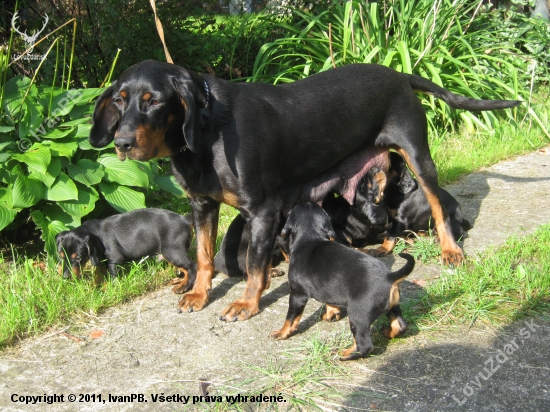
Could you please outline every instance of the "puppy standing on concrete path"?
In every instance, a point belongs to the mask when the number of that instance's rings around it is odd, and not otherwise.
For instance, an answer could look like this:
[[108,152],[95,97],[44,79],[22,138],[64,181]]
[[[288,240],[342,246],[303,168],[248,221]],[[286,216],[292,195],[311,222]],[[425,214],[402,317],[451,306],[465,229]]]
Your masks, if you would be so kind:
[[366,356],[373,348],[371,336],[371,324],[382,314],[386,313],[392,325],[384,331],[385,335],[391,338],[401,335],[408,328],[400,310],[398,284],[414,269],[414,258],[406,253],[399,255],[408,261],[402,268],[394,272],[390,272],[384,263],[363,253],[332,241],[334,234],[330,219],[324,210],[315,203],[300,203],[292,210],[282,233],[283,238],[290,235],[290,247],[289,284],[291,289],[287,316],[282,329],[271,332],[271,337],[278,339],[286,339],[297,330],[298,324],[307,302],[310,297],[334,306],[347,308],[350,326],[355,342],[352,347],[341,352],[341,360],[351,360]]
[[196,277],[197,264],[189,259],[187,252],[192,238],[192,220],[190,215],[182,216],[176,213],[161,209],[150,208],[140,209],[99,220],[91,220],[84,222],[79,228],[59,233],[56,237],[58,254],[64,265],[64,277],[71,277],[71,270],[79,278],[81,268],[89,259],[94,267],[104,269],[102,260],[107,260],[107,269],[111,276],[117,277],[116,266],[143,257],[161,254],[165,260],[177,267],[184,275],[183,282],[180,278],[178,286],[173,289],[175,293],[182,293],[193,285]]

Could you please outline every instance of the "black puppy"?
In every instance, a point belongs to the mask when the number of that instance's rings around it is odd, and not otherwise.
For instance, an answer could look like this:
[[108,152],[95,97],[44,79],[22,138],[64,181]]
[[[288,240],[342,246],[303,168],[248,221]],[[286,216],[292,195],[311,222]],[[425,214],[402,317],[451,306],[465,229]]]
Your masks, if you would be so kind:
[[[76,229],[59,233],[56,237],[56,241],[58,253],[64,265],[63,277],[70,277],[72,270],[76,276],[80,277],[80,269],[89,259],[94,267],[103,268],[102,261],[107,259],[107,270],[111,276],[116,277],[116,266],[133,260],[152,255],[160,254],[170,263],[177,267],[184,274],[185,286],[181,289],[189,289],[194,283],[197,270],[197,264],[189,259],[187,252],[192,238],[192,220],[190,215],[182,216],[176,213],[161,209],[150,208],[140,209],[99,220],[88,220]],[[175,288],[173,292],[182,293],[186,291]]]
[[[433,230],[435,226],[432,216],[430,205],[423,191],[419,189],[417,181],[413,178],[402,157],[394,152],[390,152],[390,160],[389,181],[384,191],[383,205],[388,209],[391,222],[391,228],[388,236],[379,248],[368,252],[375,256],[384,256],[391,252],[395,246],[398,237],[404,237],[407,230],[415,232]],[[464,218],[458,201],[443,189],[439,187],[439,199],[448,212],[454,237],[457,241],[464,236],[466,230],[471,228],[470,223]],[[366,175],[366,179],[373,179]]]
[[335,240],[343,244],[359,248],[378,243],[387,235],[386,230],[388,226],[388,215],[386,209],[380,204],[387,179],[385,173],[375,166],[368,171],[365,177],[360,180],[355,193],[355,201],[352,206],[342,197],[336,197],[332,192],[323,201],[322,206],[329,216],[335,232]]
[[283,237],[290,236],[290,252],[289,280],[290,290],[289,307],[286,319],[282,329],[271,332],[271,337],[278,339],[286,339],[295,332],[306,304],[310,297],[334,306],[347,308],[350,326],[355,342],[354,346],[341,352],[341,360],[351,360],[366,356],[373,348],[370,329],[373,322],[382,314],[386,313],[392,323],[385,331],[386,336],[393,337],[401,335],[407,327],[398,304],[399,300],[398,284],[414,269],[414,259],[409,254],[399,254],[408,261],[402,268],[394,272],[390,272],[384,263],[370,256],[330,240],[335,236],[329,217],[324,210],[315,203],[301,203],[293,208],[282,232]]

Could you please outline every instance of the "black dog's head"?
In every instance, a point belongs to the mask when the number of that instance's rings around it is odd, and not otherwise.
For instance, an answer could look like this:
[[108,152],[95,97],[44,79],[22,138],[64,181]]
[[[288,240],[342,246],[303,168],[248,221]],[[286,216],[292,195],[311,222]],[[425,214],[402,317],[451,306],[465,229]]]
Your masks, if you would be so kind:
[[153,61],[144,61],[129,68],[99,97],[94,110],[90,135],[90,144],[95,147],[102,147],[114,140],[117,155],[123,161],[126,157],[137,160],[148,160],[154,158],[171,156],[186,146],[192,151],[196,151],[201,129],[208,115],[209,86],[204,79],[194,72],[172,64]]
[[387,198],[391,199],[391,202],[398,204],[402,202],[406,196],[418,188],[418,184],[407,167],[403,158],[398,153],[390,152],[390,168],[389,172],[390,178],[387,186],[385,192]]
[[366,175],[362,178],[357,187],[355,201],[356,207],[369,219],[373,226],[378,231],[383,231],[388,225],[388,215],[385,207],[384,198],[384,191],[387,181],[386,174],[376,166],[368,171]]
[[282,230],[281,235],[285,241],[290,235],[290,248],[292,249],[294,243],[301,238],[306,238],[309,240],[319,240],[317,239],[332,240],[336,237],[330,218],[327,214],[318,204],[310,202],[298,203],[289,213],[287,221]]
[[100,266],[102,261],[105,257],[105,249],[103,244],[99,238],[93,234],[76,229],[74,230],[61,232],[56,237],[56,241],[57,249],[61,264],[60,271],[66,279],[72,276],[72,272],[78,279],[81,274],[81,268],[90,259],[93,266]]

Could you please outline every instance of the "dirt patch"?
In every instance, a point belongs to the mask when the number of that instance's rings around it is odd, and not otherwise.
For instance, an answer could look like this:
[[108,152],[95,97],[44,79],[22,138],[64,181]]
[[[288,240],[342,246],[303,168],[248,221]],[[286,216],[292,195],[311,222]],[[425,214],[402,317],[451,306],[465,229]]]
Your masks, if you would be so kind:
[[[297,335],[287,341],[273,341],[268,336],[271,330],[280,328],[286,314],[289,291],[286,276],[274,279],[262,299],[260,314],[245,322],[225,323],[217,318],[228,303],[242,295],[244,282],[218,275],[209,305],[202,312],[178,314],[176,310],[177,297],[167,287],[97,316],[85,314],[64,328],[24,341],[0,355],[0,405],[4,411],[42,411],[202,410],[208,408],[208,404],[152,403],[152,394],[200,396],[201,380],[211,382],[210,393],[222,396],[236,391],[235,385],[259,374],[248,365],[262,365],[316,337],[324,339],[347,330],[347,321],[328,324],[320,321],[321,305],[313,300],[308,303]],[[338,405],[319,405],[328,410],[374,409],[379,410],[547,410],[550,397],[550,319],[528,319],[500,329],[453,330],[420,332],[376,348],[376,356],[345,365],[351,373],[349,380],[341,383],[346,396]],[[463,178],[446,188],[461,202],[465,216],[474,226],[464,243],[465,252],[470,255],[487,247],[500,244],[511,234],[528,234],[550,219],[550,156],[533,153],[494,166]],[[101,394],[104,401],[110,395],[144,394],[149,403],[125,402],[67,402],[68,394]],[[421,289],[411,281],[435,277],[444,269],[437,265],[419,265],[402,288],[403,301]],[[27,405],[11,401],[14,394],[18,396],[65,394],[64,403]],[[484,370],[490,357],[499,369],[490,374]],[[514,342],[515,350],[497,359],[498,353]],[[402,265],[401,259],[390,256],[386,261],[396,267]],[[287,410],[288,405],[269,404],[271,409]],[[530,327],[530,337],[526,338],[525,329]]]

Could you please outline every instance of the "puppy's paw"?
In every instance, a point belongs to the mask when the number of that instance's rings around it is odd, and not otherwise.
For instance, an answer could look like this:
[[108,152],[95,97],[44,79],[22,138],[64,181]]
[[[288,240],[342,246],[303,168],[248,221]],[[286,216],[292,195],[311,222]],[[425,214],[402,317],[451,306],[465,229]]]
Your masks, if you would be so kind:
[[288,333],[288,331],[283,328],[279,330],[275,330],[270,333],[270,337],[276,340],[285,340],[289,338],[290,337],[290,333]]
[[343,350],[339,352],[340,357],[339,360],[342,361],[346,361],[358,359],[363,357],[363,356],[359,351],[358,353],[355,345],[350,348]]
[[273,267],[270,271],[270,276],[273,277],[280,277],[285,275],[285,272],[281,270],[274,268]]
[[323,321],[331,322],[338,321],[342,318],[342,313],[341,309],[335,306],[329,305],[328,304],[324,307],[326,308],[324,313],[323,313],[321,317]]
[[381,246],[375,249],[367,249],[361,250],[365,253],[370,255],[374,257],[380,257],[387,256],[387,255],[392,252],[390,251],[383,246]]

